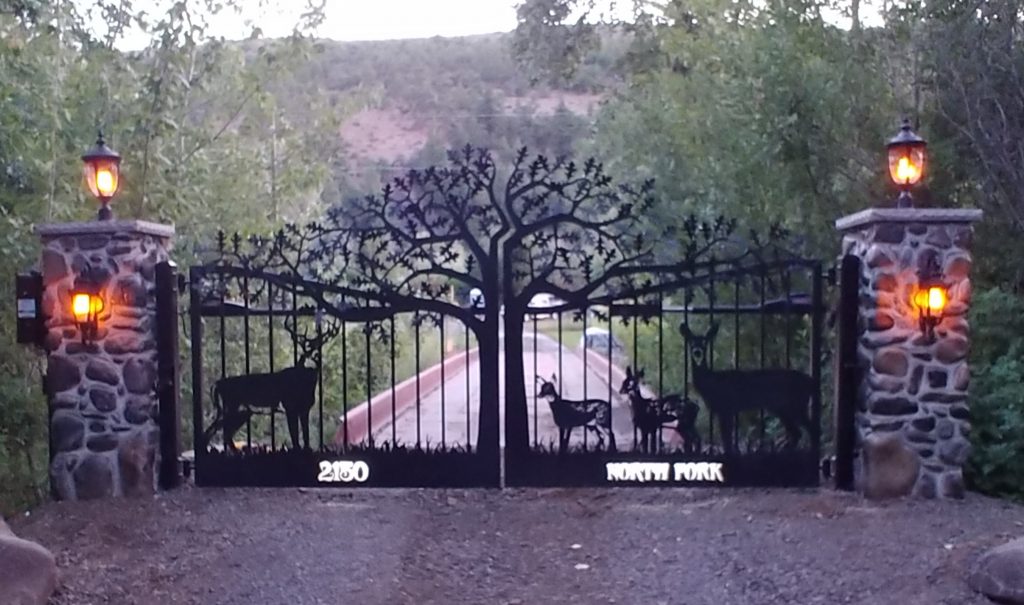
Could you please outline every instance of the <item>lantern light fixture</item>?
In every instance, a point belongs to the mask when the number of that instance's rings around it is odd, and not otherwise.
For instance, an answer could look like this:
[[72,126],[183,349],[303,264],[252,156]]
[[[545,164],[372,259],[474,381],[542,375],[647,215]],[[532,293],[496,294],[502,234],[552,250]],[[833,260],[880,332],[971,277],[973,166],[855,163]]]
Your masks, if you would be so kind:
[[83,344],[95,341],[98,335],[99,321],[99,316],[106,306],[102,296],[102,276],[87,266],[76,280],[71,293],[71,311],[80,332]]
[[107,146],[101,130],[94,146],[82,155],[84,180],[92,195],[100,201],[101,205],[98,215],[98,220],[111,220],[114,216],[108,204],[118,190],[120,183],[120,166],[121,156],[115,151]]
[[948,289],[943,280],[940,268],[935,258],[931,256],[919,272],[918,281],[918,287],[913,297],[913,301],[918,310],[921,331],[929,341],[934,340],[935,327],[941,322],[945,308],[948,302]]
[[887,153],[890,178],[900,191],[896,206],[903,208],[908,208],[913,206],[911,191],[924,177],[927,160],[927,142],[913,131],[909,119],[905,118],[897,135],[890,139],[887,145]]

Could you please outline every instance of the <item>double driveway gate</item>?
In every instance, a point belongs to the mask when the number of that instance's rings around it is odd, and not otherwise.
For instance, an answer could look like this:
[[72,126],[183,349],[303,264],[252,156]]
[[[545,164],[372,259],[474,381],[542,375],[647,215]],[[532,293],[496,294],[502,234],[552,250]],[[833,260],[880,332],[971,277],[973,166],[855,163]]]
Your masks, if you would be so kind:
[[500,188],[488,153],[469,149],[452,156],[450,167],[410,173],[380,195],[334,207],[320,222],[286,228],[270,237],[220,238],[214,257],[190,270],[193,433],[198,485],[485,486],[512,485],[816,485],[821,435],[822,273],[820,264],[784,252],[781,236],[737,238],[732,221],[683,221],[675,230],[655,233],[643,214],[652,206],[650,186],[614,186],[595,162],[581,165],[520,157]]

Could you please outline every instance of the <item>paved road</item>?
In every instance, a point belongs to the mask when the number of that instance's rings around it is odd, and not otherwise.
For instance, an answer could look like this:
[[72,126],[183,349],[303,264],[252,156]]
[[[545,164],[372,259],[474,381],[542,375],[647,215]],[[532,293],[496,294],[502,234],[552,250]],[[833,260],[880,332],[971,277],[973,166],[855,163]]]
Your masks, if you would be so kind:
[[[534,334],[525,334],[524,339],[524,361],[531,439],[533,444],[535,427],[538,444],[557,444],[558,434],[547,400],[537,398],[537,374],[550,380],[552,374],[559,376],[563,397],[570,399],[597,398],[608,399],[607,367],[588,365],[585,372],[581,355],[543,334],[536,335],[536,358],[534,354]],[[443,387],[423,395],[419,406],[410,407],[397,417],[395,434],[400,443],[464,445],[468,437],[475,444],[479,398],[479,375],[478,362],[469,363],[468,382],[465,368],[447,377]],[[612,422],[619,450],[633,447],[633,431],[628,402],[618,394],[618,384],[614,384],[612,391]],[[390,424],[375,433],[375,441],[391,440],[392,430]],[[572,434],[571,445],[582,445],[585,438],[581,429]],[[502,355],[500,380],[503,394],[505,380]],[[594,446],[594,437],[586,437],[588,446]],[[559,369],[559,348],[563,352]]]

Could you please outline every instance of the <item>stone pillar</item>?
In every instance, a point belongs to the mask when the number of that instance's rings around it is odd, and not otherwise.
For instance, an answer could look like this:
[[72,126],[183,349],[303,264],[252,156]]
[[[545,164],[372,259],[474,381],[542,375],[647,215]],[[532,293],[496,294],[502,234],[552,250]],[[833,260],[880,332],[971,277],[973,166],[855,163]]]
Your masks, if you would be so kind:
[[[174,227],[139,221],[104,221],[45,225],[36,229],[42,241],[41,269],[44,287],[42,309],[46,322],[45,348],[47,355],[46,391],[50,410],[51,460],[50,469],[51,489],[56,498],[69,500],[152,494],[156,489],[159,449],[158,409],[156,391],[156,326],[155,267],[168,258]],[[105,306],[100,315],[97,341],[84,345],[71,312],[70,294],[76,279],[88,266],[100,275]]]
[[[857,446],[855,473],[858,488],[870,497],[891,497],[911,494],[926,498],[964,496],[962,468],[969,454],[968,365],[969,333],[967,316],[971,295],[970,283],[972,224],[982,217],[981,210],[963,209],[873,208],[842,218],[835,225],[843,233],[842,251],[862,259],[858,352],[861,380],[857,396]],[[919,270],[933,258],[937,260],[950,296],[941,322],[936,326],[934,341],[923,336],[912,295],[917,291]]]

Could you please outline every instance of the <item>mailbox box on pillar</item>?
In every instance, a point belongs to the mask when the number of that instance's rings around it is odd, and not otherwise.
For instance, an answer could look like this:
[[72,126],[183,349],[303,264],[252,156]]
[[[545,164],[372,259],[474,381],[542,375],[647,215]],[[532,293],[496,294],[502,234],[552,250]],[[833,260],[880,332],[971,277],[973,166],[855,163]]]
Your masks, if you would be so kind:
[[43,287],[42,276],[39,272],[20,273],[16,277],[16,285],[17,343],[22,344],[41,345],[44,334],[44,323],[46,319],[42,317],[41,304]]

